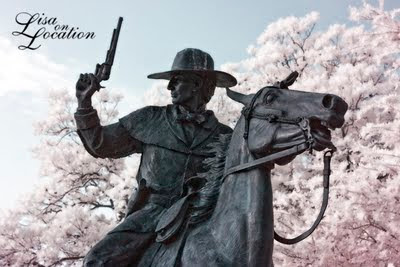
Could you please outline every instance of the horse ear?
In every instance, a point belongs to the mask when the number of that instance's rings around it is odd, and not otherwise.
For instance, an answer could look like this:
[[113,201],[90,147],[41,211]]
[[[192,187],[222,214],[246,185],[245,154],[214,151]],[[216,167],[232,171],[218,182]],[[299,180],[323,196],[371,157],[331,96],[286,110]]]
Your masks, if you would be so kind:
[[289,89],[288,87],[292,85],[295,81],[299,75],[300,74],[296,71],[293,72],[283,80],[274,84],[274,86],[279,88],[282,89]]
[[226,90],[228,97],[237,102],[241,103],[246,106],[247,105],[250,103],[254,95],[254,94],[247,95],[243,94],[233,91],[228,88],[226,88]]

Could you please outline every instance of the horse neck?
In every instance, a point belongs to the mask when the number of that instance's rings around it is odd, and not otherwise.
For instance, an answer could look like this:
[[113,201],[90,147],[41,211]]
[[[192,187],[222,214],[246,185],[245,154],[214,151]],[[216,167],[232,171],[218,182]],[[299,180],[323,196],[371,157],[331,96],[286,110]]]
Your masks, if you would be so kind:
[[[230,244],[218,247],[222,255],[228,255],[232,262],[226,265],[251,266],[257,266],[267,264],[271,259],[273,243],[273,221],[272,192],[269,169],[255,168],[231,174],[225,179],[220,189],[219,198],[207,229],[212,234],[216,244]],[[240,119],[232,135],[231,141],[226,156],[225,167],[225,171],[232,167],[254,160],[253,156],[248,149],[247,142],[243,137],[244,121]]]
[[[256,159],[249,150],[247,140],[243,137],[244,129],[244,125],[245,121],[243,116],[241,116],[232,134],[231,141],[226,154],[225,168],[225,172],[230,168],[242,164],[253,161]],[[271,170],[263,168],[264,174],[269,176]]]

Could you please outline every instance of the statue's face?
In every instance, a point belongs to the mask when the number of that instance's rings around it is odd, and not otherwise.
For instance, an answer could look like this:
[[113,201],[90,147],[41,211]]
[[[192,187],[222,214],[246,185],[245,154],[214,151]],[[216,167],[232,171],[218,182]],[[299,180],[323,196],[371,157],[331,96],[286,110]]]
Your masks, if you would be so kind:
[[171,92],[172,102],[174,104],[184,105],[194,100],[194,99],[197,95],[198,89],[198,85],[193,77],[188,75],[185,75],[181,74],[183,75],[178,75],[172,78],[168,84],[168,88]]

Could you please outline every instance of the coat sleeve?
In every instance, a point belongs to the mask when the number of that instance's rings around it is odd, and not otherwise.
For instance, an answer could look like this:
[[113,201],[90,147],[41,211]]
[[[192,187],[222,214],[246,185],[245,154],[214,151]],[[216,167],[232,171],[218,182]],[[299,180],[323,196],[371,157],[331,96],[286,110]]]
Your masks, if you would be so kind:
[[134,153],[141,153],[143,144],[131,136],[124,126],[119,122],[105,126],[101,125],[96,109],[90,109],[88,110],[78,110],[74,115],[77,127],[77,132],[87,151],[93,156],[97,158],[118,158],[127,156]]

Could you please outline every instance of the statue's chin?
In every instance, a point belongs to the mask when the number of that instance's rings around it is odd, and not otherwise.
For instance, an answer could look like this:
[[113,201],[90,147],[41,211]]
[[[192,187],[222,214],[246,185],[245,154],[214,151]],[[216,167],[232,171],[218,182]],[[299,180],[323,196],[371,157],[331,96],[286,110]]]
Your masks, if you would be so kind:
[[187,107],[189,103],[187,102],[189,101],[185,101],[183,100],[179,97],[172,97],[172,103],[175,105],[180,105],[186,107]]

